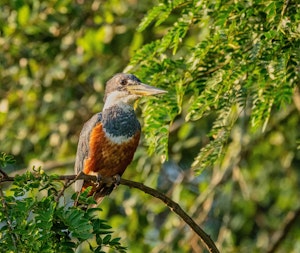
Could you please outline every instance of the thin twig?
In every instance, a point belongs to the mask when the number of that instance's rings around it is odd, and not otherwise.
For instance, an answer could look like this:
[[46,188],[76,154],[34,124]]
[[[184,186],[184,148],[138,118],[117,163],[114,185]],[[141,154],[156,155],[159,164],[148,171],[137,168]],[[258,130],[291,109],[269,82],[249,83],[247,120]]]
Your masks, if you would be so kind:
[[[175,202],[160,192],[141,183],[128,180],[124,179],[120,179],[120,184],[130,187],[138,189],[154,197],[159,199],[165,203],[169,208],[186,222],[190,227],[200,238],[200,239],[206,247],[210,253],[219,253],[219,251],[209,235],[206,234],[185,211],[181,208],[179,204]],[[63,190],[59,193],[62,195],[65,189],[77,180],[95,181],[100,180],[95,176],[93,176],[82,174],[78,175],[68,175],[58,176],[56,180],[62,180],[66,181]],[[116,181],[114,178],[106,177],[101,178],[102,183],[107,184],[112,184]],[[3,175],[0,179],[0,183],[14,180],[14,177],[11,177]]]
[[8,174],[1,169],[0,168],[0,172],[3,176],[5,178],[9,177]]
[[73,183],[72,180],[70,180],[66,179],[64,185],[63,183],[63,187],[56,197],[56,202],[59,202],[59,200],[64,193],[65,190]]
[[272,237],[271,240],[271,242],[266,252],[268,253],[272,253],[276,252],[281,243],[285,240],[289,232],[295,224],[297,226],[298,223],[296,222],[300,217],[300,208],[297,209],[297,210],[289,212],[284,220],[282,228],[275,232]]

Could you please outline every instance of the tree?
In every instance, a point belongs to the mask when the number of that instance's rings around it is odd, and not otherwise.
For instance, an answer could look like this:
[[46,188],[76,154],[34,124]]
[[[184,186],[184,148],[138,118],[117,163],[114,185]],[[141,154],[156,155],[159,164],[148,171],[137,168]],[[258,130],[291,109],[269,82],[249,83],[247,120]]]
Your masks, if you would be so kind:
[[[123,176],[154,187],[176,200],[212,237],[224,251],[254,252],[259,251],[276,252],[297,252],[296,240],[299,230],[294,221],[299,218],[299,208],[297,204],[299,174],[297,170],[299,163],[299,92],[296,87],[299,83],[299,12],[296,1],[209,1],[162,1],[131,5],[124,2],[90,3],[54,2],[7,2],[2,8],[3,19],[9,22],[2,22],[2,77],[1,94],[5,94],[1,100],[0,137],[5,152],[15,154],[18,161],[27,163],[33,156],[45,161],[50,159],[63,160],[70,154],[75,154],[77,136],[83,121],[100,108],[95,93],[103,90],[103,81],[127,65],[125,71],[134,72],[142,81],[168,89],[168,95],[161,100],[153,99],[139,101],[146,147],[140,146],[134,162]],[[166,207],[134,190],[119,189],[101,207],[110,224],[132,252],[148,251],[155,252],[202,252],[202,247],[192,233],[185,231],[185,225],[170,213]],[[21,98],[24,102],[20,110]],[[12,133],[18,133],[17,139]]]

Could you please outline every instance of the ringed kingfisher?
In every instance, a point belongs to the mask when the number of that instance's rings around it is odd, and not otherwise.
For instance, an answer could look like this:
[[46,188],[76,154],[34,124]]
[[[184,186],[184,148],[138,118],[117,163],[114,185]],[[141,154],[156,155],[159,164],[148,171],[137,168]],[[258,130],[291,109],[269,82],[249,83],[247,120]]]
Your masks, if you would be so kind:
[[[133,108],[133,103],[139,98],[144,96],[162,94],[167,91],[144,84],[135,76],[131,74],[118,73],[107,82],[104,97],[104,104],[103,111],[96,114],[84,124],[80,134],[75,163],[75,174],[83,173],[89,175],[94,175],[101,179],[101,177],[115,177],[117,182],[120,178],[132,160],[140,139],[141,127]],[[98,205],[103,198],[111,193],[115,185],[107,185],[101,182],[95,183],[82,180],[77,180],[75,184],[75,191],[79,192],[92,185],[89,195],[94,197]]]

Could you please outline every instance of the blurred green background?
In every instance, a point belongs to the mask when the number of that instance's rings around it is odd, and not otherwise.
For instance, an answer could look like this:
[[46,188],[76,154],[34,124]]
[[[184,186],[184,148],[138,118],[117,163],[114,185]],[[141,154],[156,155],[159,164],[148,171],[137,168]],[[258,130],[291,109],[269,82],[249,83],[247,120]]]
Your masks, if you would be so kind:
[[[299,83],[300,55],[299,4],[295,1],[143,1],[131,0],[127,1],[15,0],[2,0],[0,6],[0,151],[12,154],[17,158],[17,165],[7,169],[11,175],[41,165],[48,173],[72,174],[79,134],[84,122],[102,109],[105,83],[116,72],[128,71],[136,74],[142,81],[169,90],[168,95],[160,99],[144,99],[135,106],[145,132],[133,162],[122,177],[144,183],[163,192],[181,205],[212,238],[222,252],[300,252],[299,210],[300,178],[299,125],[300,95],[296,88]],[[115,230],[114,235],[122,237],[122,244],[128,246],[128,252],[203,252],[203,245],[190,229],[162,203],[134,189],[120,187],[101,203],[102,215]]]

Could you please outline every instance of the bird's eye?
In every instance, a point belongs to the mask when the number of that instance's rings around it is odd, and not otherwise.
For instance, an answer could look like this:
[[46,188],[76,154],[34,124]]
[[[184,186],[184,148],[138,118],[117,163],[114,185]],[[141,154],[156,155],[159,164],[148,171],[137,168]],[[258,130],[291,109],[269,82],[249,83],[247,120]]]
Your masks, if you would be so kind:
[[122,86],[125,86],[127,84],[127,80],[126,79],[122,79],[120,82]]

